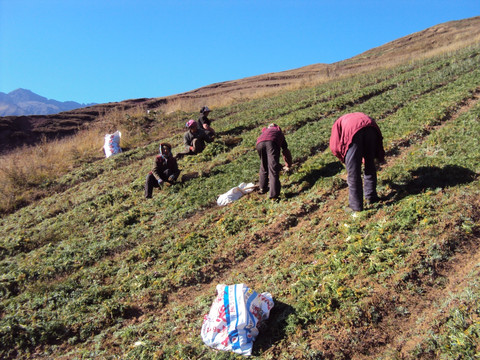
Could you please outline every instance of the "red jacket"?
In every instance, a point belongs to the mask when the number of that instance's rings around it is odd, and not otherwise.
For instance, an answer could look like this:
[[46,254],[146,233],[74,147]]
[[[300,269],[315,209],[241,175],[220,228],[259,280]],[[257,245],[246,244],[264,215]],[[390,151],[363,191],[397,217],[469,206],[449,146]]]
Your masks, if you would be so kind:
[[272,141],[278,145],[282,150],[282,154],[285,162],[289,167],[292,166],[293,161],[292,160],[292,156],[288,148],[288,144],[287,143],[284,135],[282,131],[279,126],[276,125],[265,128],[262,128],[262,134],[257,138],[256,145],[262,142],[267,141]]
[[377,145],[376,158],[383,162],[385,154],[382,142],[383,137],[379,128],[375,121],[365,114],[360,112],[356,113],[352,113],[346,114],[337,119],[333,125],[330,140],[330,148],[333,154],[343,162],[349,147],[355,134],[362,129],[369,126],[373,127],[378,131],[379,137],[379,141]]

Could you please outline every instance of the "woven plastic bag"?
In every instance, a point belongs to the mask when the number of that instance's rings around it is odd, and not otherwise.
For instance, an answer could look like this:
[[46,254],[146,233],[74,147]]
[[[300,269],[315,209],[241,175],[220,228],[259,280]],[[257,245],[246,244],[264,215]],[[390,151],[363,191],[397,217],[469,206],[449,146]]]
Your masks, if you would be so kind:
[[104,151],[107,158],[118,153],[122,153],[122,149],[120,148],[120,144],[121,132],[117,130],[115,133],[111,134],[105,134]]
[[217,296],[212,305],[209,313],[204,316],[201,334],[203,340],[206,345],[218,350],[231,351],[246,356],[250,356],[252,351],[253,343],[258,335],[258,327],[259,323],[268,319],[270,312],[274,305],[271,294],[266,292],[259,294],[243,284],[227,285],[220,284],[216,286]]
[[231,189],[227,192],[223,194],[220,195],[217,200],[217,204],[220,206],[224,206],[232,202],[241,198],[242,196],[247,194],[253,191],[256,186],[252,183],[248,183],[248,184],[242,182],[238,186]]

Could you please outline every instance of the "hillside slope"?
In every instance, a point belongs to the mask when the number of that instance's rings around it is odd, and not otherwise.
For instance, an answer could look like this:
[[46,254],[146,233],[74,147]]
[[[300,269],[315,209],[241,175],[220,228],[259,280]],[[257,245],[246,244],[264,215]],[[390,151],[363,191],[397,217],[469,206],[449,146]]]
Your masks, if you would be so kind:
[[[259,292],[270,291],[276,304],[254,347],[255,359],[413,359],[474,358],[480,350],[480,283],[479,278],[480,162],[480,48],[477,44],[453,52],[275,95],[215,109],[215,127],[221,136],[200,155],[181,159],[182,174],[196,174],[183,182],[156,192],[149,202],[143,198],[144,177],[150,169],[160,140],[172,142],[175,152],[182,150],[182,135],[173,132],[166,136],[158,129],[158,140],[107,159],[84,164],[44,186],[54,189],[49,196],[0,219],[0,313],[0,357],[9,358],[233,359],[238,357],[206,348],[199,335],[203,318],[214,298],[216,284],[245,283]],[[383,133],[388,162],[379,169],[379,202],[353,217],[342,210],[347,202],[346,172],[328,148],[331,125],[339,115],[360,110],[376,118]],[[226,207],[217,207],[215,198],[235,185],[257,180],[258,158],[253,146],[262,126],[274,121],[284,129],[295,163],[294,173],[282,175],[282,201],[273,203],[255,192]]]
[[45,138],[50,139],[71,135],[88,125],[103,120],[106,114],[118,111],[126,111],[139,107],[145,110],[155,110],[165,113],[177,110],[192,112],[207,104],[211,107],[218,107],[275,94],[284,91],[322,83],[352,75],[394,66],[408,61],[456,50],[480,42],[480,17],[448,22],[401,38],[349,59],[332,64],[316,64],[277,73],[273,73],[217,83],[187,92],[162,98],[145,99],[133,99],[115,103],[101,104],[54,115],[44,116],[0,117],[0,154],[24,144],[33,145]]

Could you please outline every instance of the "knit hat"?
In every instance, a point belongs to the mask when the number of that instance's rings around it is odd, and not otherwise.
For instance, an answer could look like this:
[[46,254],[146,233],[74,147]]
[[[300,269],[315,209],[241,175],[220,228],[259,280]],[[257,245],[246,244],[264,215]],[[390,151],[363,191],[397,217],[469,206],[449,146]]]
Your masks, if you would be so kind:
[[192,127],[195,123],[196,126],[196,121],[192,119],[191,119],[187,121],[186,126],[188,128]]

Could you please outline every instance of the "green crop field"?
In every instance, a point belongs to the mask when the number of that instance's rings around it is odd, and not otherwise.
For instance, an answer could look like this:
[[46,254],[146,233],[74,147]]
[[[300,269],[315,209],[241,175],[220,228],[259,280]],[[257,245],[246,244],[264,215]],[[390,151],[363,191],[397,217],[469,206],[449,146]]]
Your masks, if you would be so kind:
[[[139,146],[107,159],[85,162],[66,174],[35,185],[51,190],[49,194],[0,218],[0,358],[111,359],[234,359],[240,356],[207,348],[200,337],[201,324],[214,298],[216,284],[244,283],[258,292],[271,292],[275,305],[254,346],[255,359],[478,359],[480,355],[480,207],[480,46],[437,57],[264,98],[213,109],[214,126],[220,136],[200,155],[179,160],[182,175],[195,172],[198,176],[158,191],[147,202],[143,195],[144,182],[161,140],[173,143],[175,153],[183,150],[181,125],[195,114],[154,115],[180,128],[176,135]],[[341,114],[362,111],[376,119],[383,134],[387,160],[380,168],[378,190],[382,200],[353,217],[342,209],[347,203],[346,171],[328,148],[331,126]],[[293,173],[281,175],[282,189],[281,202],[271,202],[254,192],[225,207],[217,207],[216,197],[243,182],[257,182],[259,161],[254,145],[261,128],[274,121],[283,128],[295,162]],[[129,116],[133,124],[143,122]]]

